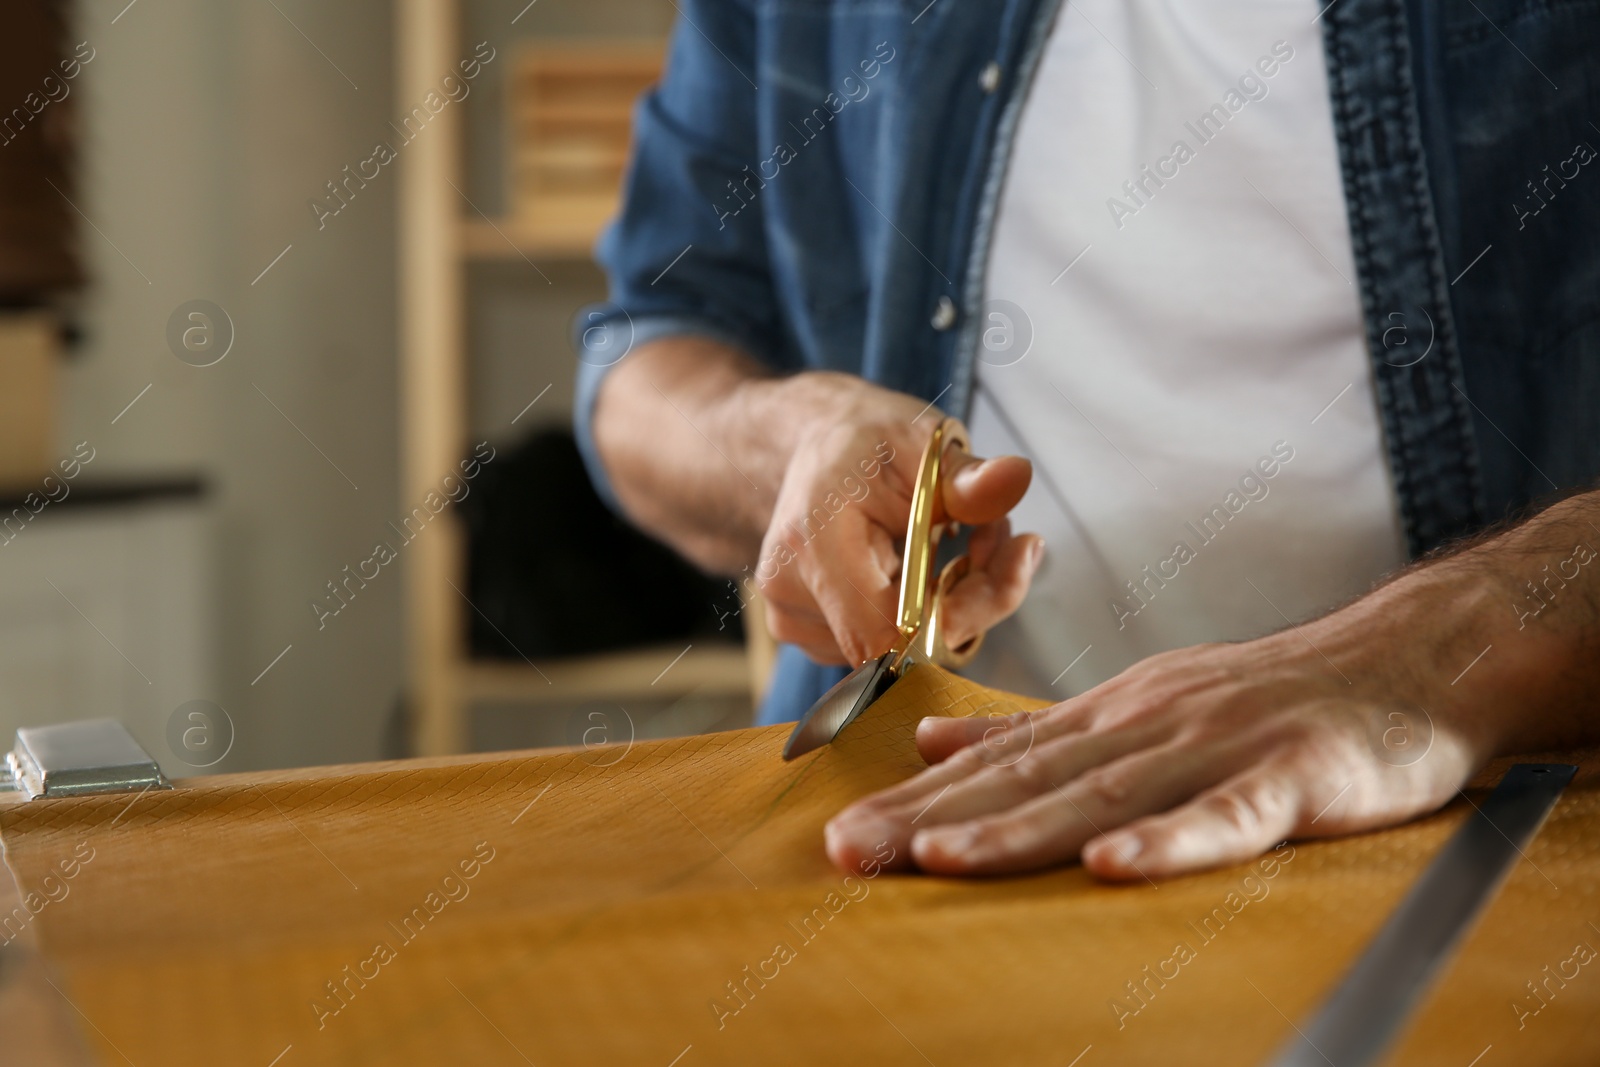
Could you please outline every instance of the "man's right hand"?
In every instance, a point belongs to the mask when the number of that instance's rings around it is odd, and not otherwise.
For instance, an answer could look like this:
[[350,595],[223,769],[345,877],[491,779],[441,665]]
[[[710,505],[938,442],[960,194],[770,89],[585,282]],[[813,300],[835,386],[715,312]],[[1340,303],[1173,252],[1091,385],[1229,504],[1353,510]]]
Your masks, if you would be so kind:
[[[767,605],[768,626],[775,638],[798,645],[817,662],[854,666],[883,652],[894,642],[902,548],[915,479],[923,452],[943,413],[920,400],[843,374],[812,372],[775,382],[803,423],[786,468],[754,572]],[[972,527],[969,544],[972,568],[945,596],[942,623],[949,647],[956,648],[1017,610],[1042,557],[1043,541],[1035,534],[1012,535],[1006,514],[1022,499],[1032,477],[1029,461],[1013,456],[984,460],[950,448],[941,471],[945,516]]]
[[[708,571],[733,575],[754,574],[768,604],[768,624],[775,638],[797,644],[818,662],[855,665],[884,652],[895,640],[900,554],[919,459],[943,412],[917,399],[842,373],[810,372],[777,378],[734,349],[702,337],[669,337],[643,344],[607,375],[594,413],[594,435],[617,497],[634,521]],[[946,596],[942,624],[952,649],[1016,611],[1042,558],[1043,540],[1032,534],[1012,535],[1006,515],[1020,501],[1031,479],[1031,464],[1017,456],[981,460],[959,452],[947,452],[942,482],[948,517],[973,527],[969,544],[972,569]]]

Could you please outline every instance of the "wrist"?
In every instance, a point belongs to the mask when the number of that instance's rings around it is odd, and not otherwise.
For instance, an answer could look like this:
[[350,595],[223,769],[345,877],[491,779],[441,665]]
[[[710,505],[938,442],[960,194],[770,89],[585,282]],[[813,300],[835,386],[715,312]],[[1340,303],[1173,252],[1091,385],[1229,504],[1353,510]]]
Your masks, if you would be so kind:
[[1569,703],[1582,694],[1574,690],[1572,666],[1581,646],[1575,627],[1560,624],[1534,625],[1527,612],[1528,591],[1520,572],[1534,558],[1499,538],[1410,570],[1360,600],[1307,626],[1308,634],[1357,685],[1367,680],[1378,686],[1375,698],[1411,702],[1462,738],[1480,758],[1571,743]]
[[1547,649],[1514,649],[1508,644],[1505,623],[1511,598],[1505,579],[1497,572],[1454,557],[1411,572],[1381,590],[1383,614],[1391,623],[1385,631],[1389,657],[1406,660],[1404,693],[1458,733],[1464,734],[1481,760],[1512,748],[1520,714],[1543,672],[1540,662]]
[[1481,681],[1484,694],[1499,701],[1504,729],[1500,754],[1559,748],[1595,741],[1597,725],[1591,710],[1600,694],[1600,657],[1595,656],[1597,625],[1600,621],[1600,530],[1596,527],[1598,494],[1591,493],[1559,501],[1532,519],[1441,563],[1482,571],[1495,591],[1494,602],[1484,607],[1486,640],[1494,645],[1478,666],[1491,668]]

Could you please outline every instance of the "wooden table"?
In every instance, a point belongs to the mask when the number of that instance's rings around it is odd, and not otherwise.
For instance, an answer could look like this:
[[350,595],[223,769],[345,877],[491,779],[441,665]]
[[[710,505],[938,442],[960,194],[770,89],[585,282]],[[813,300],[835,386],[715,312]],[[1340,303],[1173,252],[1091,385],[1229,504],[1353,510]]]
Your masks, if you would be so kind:
[[[57,893],[28,923],[41,971],[60,988],[35,1003],[63,1002],[100,1063],[113,1064],[590,1064],[695,1067],[708,1064],[1053,1065],[1262,1063],[1319,1003],[1463,817],[1467,803],[1385,833],[1287,846],[1254,864],[1156,884],[1099,885],[1075,867],[1023,878],[965,881],[872,873],[846,877],[824,860],[821,824],[848,801],[917,771],[911,731],[922,713],[1003,714],[1027,703],[919,668],[832,745],[788,765],[778,759],[785,726],[596,749],[447,758],[198,779],[146,794],[0,803],[0,839],[23,892],[41,892],[52,869]],[[1428,1065],[1593,1064],[1600,1054],[1600,822],[1600,787],[1589,762],[1407,1030],[1391,1062]]]

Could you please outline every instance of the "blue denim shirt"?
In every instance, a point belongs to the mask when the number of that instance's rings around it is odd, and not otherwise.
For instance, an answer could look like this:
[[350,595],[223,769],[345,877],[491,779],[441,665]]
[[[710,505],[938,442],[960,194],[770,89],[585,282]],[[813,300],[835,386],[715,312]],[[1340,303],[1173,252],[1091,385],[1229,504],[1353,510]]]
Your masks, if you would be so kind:
[[[1020,109],[1061,0],[682,0],[664,81],[638,105],[635,149],[622,212],[598,246],[611,286],[611,303],[587,310],[579,320],[578,438],[598,487],[612,498],[590,434],[594,399],[606,370],[645,340],[687,332],[725,339],[778,371],[847,370],[963,415],[969,407],[992,225]],[[1335,0],[1321,15],[1338,152],[1387,454],[1409,549],[1414,556],[1513,514],[1544,494],[1591,485],[1600,473],[1600,156],[1600,5],[1593,0]],[[760,722],[792,720],[840,674],[784,647]]]

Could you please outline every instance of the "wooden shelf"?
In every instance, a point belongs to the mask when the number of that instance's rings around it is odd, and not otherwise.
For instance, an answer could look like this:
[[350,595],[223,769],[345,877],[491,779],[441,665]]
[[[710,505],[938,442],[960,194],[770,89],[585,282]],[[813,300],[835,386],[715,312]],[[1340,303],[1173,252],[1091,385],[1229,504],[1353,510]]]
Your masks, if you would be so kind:
[[[664,41],[561,42],[522,46],[507,76],[509,144],[505,218],[461,217],[463,113],[458,107],[439,114],[422,140],[398,163],[401,505],[408,509],[436,488],[464,454],[468,421],[467,264],[589,260],[600,230],[616,212],[633,100],[660,72]],[[466,538],[458,522],[444,522],[407,552],[405,636],[409,697],[416,709],[411,745],[416,755],[462,752],[470,743],[469,718],[473,701],[537,703],[668,699],[699,692],[752,700],[762,689],[773,651],[763,629],[747,649],[709,642],[692,646],[660,647],[537,664],[474,660],[467,656],[465,608],[458,591],[465,582]],[[421,99],[436,88],[438,71],[450,69],[460,53],[460,0],[395,0],[397,92],[402,100]]]
[[751,690],[751,663],[745,650],[737,645],[705,643],[682,647],[661,646],[538,663],[536,667],[520,661],[470,660],[461,665],[462,694],[469,700],[532,702],[576,702],[605,699],[621,701],[645,699],[672,699],[694,693],[749,698]]
[[461,220],[459,231],[461,256],[468,261],[487,262],[545,259],[590,259],[600,232],[616,211],[617,206],[614,194],[582,196],[551,197],[536,211],[516,216],[491,219],[480,216]]

